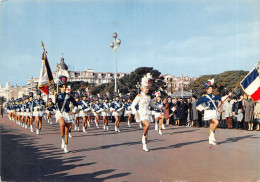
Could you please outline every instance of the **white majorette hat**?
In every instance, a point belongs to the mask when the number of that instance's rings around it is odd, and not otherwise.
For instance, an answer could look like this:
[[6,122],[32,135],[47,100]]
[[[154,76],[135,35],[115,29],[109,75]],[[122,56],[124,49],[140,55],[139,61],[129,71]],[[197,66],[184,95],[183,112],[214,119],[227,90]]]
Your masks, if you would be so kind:
[[152,77],[150,73],[148,73],[145,75],[144,76],[141,80],[141,87],[149,86],[147,87],[149,87],[150,82],[149,81]]

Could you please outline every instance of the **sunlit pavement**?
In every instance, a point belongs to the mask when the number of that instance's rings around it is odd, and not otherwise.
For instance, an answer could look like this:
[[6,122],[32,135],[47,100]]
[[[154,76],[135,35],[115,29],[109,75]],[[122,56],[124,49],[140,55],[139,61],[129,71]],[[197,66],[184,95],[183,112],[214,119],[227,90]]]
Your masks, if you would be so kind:
[[104,131],[101,124],[99,130],[92,124],[91,128],[88,128],[88,133],[83,133],[81,127],[79,132],[74,130],[74,125],[72,128],[72,138],[69,139],[69,153],[65,154],[60,147],[61,143],[60,131],[57,122],[51,125],[44,121],[41,135],[36,135],[34,126],[34,133],[19,126],[5,116],[0,118],[1,128],[1,180],[6,181],[159,181],[199,181],[213,182],[216,181],[235,181],[240,182],[251,181],[255,182],[260,180],[260,132],[239,130],[218,129],[215,135],[218,143],[217,146],[210,147],[208,143],[208,128],[191,128],[176,126],[168,126],[161,137],[154,129],[154,124],[152,124],[149,133],[148,147],[151,151],[147,152],[142,151],[142,146],[141,141],[142,131],[135,122],[130,129],[125,122],[120,124],[120,133],[115,133],[113,123],[109,123],[110,127],[110,131]]

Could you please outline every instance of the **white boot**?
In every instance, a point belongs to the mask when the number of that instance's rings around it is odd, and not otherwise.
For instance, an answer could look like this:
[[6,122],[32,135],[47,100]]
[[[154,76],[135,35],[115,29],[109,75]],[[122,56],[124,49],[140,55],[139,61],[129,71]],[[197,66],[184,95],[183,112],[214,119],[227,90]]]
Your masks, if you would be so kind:
[[163,123],[162,125],[162,129],[165,129],[165,127]]
[[117,132],[120,132],[119,127],[117,127]]
[[209,137],[209,144],[212,145],[216,145],[216,143],[211,139],[213,138]]
[[51,120],[50,122],[51,126],[53,124]]
[[39,135],[39,129],[36,129],[36,134]]
[[18,125],[21,126],[21,120]]
[[33,132],[33,126],[32,125],[30,126],[31,132]]
[[69,138],[72,138],[71,132],[69,132]]
[[216,142],[216,140],[213,132],[211,130],[210,136],[208,137],[210,137],[212,141]]
[[65,145],[65,137],[62,137],[62,141],[61,148],[64,149]]
[[25,128],[26,130],[28,127],[26,123]]
[[78,125],[77,127],[77,131],[80,131],[80,129]]
[[75,125],[74,131],[78,130],[77,129],[77,125]]
[[107,125],[106,128],[107,132],[109,129],[109,127]]
[[48,118],[48,124],[50,122]]
[[159,131],[159,135],[162,135],[162,131],[160,129]]
[[39,128],[38,133],[39,136],[41,134],[41,130]]
[[130,121],[128,121],[128,126],[131,127]]
[[155,131],[158,131],[158,124],[155,124]]
[[90,127],[90,123],[88,121],[87,123],[88,127]]
[[65,144],[64,147],[64,153],[68,153],[69,152],[68,149],[68,145]]
[[143,134],[142,139],[142,143],[145,144],[146,144],[146,138]]
[[106,128],[105,124],[104,126],[103,124],[103,130],[107,129]]
[[143,151],[148,152],[150,150],[148,149],[146,144],[143,144]]
[[140,123],[139,126],[142,130],[143,127],[142,126],[142,123]]
[[117,126],[115,126],[115,130],[117,133]]

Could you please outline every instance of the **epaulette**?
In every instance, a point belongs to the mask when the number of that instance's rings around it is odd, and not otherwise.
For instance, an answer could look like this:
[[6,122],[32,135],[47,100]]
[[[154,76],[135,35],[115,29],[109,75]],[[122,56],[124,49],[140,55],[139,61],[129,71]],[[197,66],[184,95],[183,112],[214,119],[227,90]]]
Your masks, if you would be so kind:
[[138,97],[139,96],[140,98],[141,94],[139,94],[135,97]]
[[202,97],[206,96],[208,94],[203,94]]

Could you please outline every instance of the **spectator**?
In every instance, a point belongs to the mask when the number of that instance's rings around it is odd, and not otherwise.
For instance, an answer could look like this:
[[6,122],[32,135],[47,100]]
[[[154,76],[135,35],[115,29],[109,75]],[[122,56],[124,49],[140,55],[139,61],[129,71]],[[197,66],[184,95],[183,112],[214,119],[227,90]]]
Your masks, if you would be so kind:
[[224,104],[222,104],[219,108],[220,122],[219,127],[222,128],[226,128],[227,127],[226,123],[225,112],[224,108]]
[[254,121],[257,125],[257,126],[256,130],[259,131],[260,127],[259,129],[260,117],[260,100],[258,100],[255,106],[254,111]]
[[168,98],[165,98],[164,97],[163,102],[165,109],[164,114],[164,118],[166,121],[166,125],[168,126],[169,125],[170,115],[169,117],[170,113],[170,109],[168,101]]
[[239,100],[237,100],[236,96],[234,99],[236,101],[233,104],[232,109],[233,119],[234,123],[233,121],[233,127],[236,129],[241,129],[241,122],[243,118],[242,107],[242,100],[241,96]]
[[192,97],[192,101],[190,103],[191,105],[190,110],[191,110],[190,114],[191,126],[195,126],[198,127],[198,110],[196,109],[196,105],[197,99],[194,97]]
[[245,103],[244,107],[245,113],[245,122],[248,123],[248,131],[253,131],[253,125],[254,109],[254,103],[251,98],[252,97],[248,96],[247,99],[246,98],[244,105]]
[[1,116],[3,117],[4,110],[2,105],[0,105],[0,111],[1,109],[0,113],[1,111]]
[[180,99],[180,103],[177,111],[177,116],[179,120],[179,125],[181,126],[185,126],[186,124],[186,119],[187,119],[186,115],[187,109],[187,104],[182,100],[184,99]]
[[232,104],[230,96],[225,103],[223,105],[223,110],[225,111],[225,115],[227,126],[228,129],[232,129]]
[[169,109],[169,124],[173,124],[173,117],[174,119],[173,114],[172,108],[173,108],[172,98],[170,97],[168,97]]

